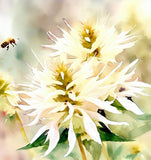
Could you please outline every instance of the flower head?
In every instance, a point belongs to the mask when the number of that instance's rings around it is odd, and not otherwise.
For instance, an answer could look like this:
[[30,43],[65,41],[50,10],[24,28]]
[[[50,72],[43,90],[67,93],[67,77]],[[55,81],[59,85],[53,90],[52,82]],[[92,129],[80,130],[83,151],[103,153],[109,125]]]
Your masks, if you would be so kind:
[[[120,113],[115,107],[111,106],[111,102],[106,102],[103,95],[109,90],[105,89],[108,88],[100,87],[102,82],[98,80],[98,77],[93,77],[93,72],[91,64],[91,61],[82,64],[81,69],[75,64],[71,64],[65,63],[60,60],[53,60],[50,65],[44,65],[42,71],[33,68],[33,81],[32,85],[26,85],[30,90],[32,86],[32,91],[26,91],[26,93],[31,98],[23,99],[29,105],[19,105],[20,108],[24,110],[31,110],[31,112],[27,114],[34,117],[34,120],[28,125],[33,125],[37,123],[41,119],[48,123],[39,129],[39,130],[33,138],[31,143],[35,141],[42,133],[48,129],[47,140],[49,140],[49,145],[48,149],[44,155],[47,155],[54,149],[58,142],[60,137],[59,132],[59,127],[64,127],[69,129],[68,133],[69,149],[65,157],[71,152],[74,147],[76,140],[76,133],[86,134],[92,139],[100,144],[101,144],[100,136],[97,130],[97,126],[100,126],[99,121],[103,122],[105,124],[111,124],[115,125],[128,124],[124,122],[113,122],[107,119],[103,116],[97,113],[98,108],[104,109],[110,112],[120,114]],[[91,98],[94,101],[90,101]]]
[[53,55],[70,55],[81,60],[81,61],[85,61],[90,59],[94,56],[99,62],[106,63],[109,61],[111,61],[115,62],[115,56],[120,53],[125,49],[130,47],[134,45],[134,41],[133,40],[134,36],[130,35],[129,36],[129,31],[118,34],[114,26],[110,27],[105,23],[107,22],[100,22],[98,19],[96,22],[93,20],[87,20],[83,22],[82,22],[73,28],[70,27],[70,32],[64,31],[66,30],[61,29],[63,33],[63,38],[59,38],[54,35],[50,32],[48,32],[48,36],[56,43],[52,45],[44,45],[44,47],[48,47],[53,49],[57,51],[52,54]]
[[[136,97],[138,94],[143,95],[147,95],[147,94],[143,92],[144,88],[150,88],[151,86],[151,85],[143,82],[139,81],[137,77],[136,77],[134,65],[136,64],[138,60],[137,59],[123,69],[122,65],[121,67],[122,63],[118,64],[113,70],[112,66],[108,71],[104,71],[104,72],[100,77],[101,80],[104,77],[106,77],[105,80],[106,79],[102,84],[103,86],[110,85],[110,88],[108,94],[112,97],[116,99],[120,102],[122,106],[124,106],[126,110],[129,110],[137,114],[143,114],[143,113],[137,106],[134,102],[133,103],[132,97]],[[112,74],[111,76],[107,76],[108,74]],[[111,73],[111,68],[112,68],[112,72]]]
[[15,110],[15,106],[17,106],[17,102],[19,101],[19,97],[18,96],[15,92],[14,89],[14,85],[10,76],[3,72],[0,72],[0,110],[6,112],[6,114],[12,115],[15,114],[16,108]]

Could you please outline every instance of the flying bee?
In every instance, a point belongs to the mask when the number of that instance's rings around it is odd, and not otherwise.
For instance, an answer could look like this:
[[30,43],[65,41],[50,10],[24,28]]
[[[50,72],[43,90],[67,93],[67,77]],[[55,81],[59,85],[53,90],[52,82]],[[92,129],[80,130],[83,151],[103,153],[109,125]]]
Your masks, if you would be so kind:
[[15,44],[16,46],[16,42],[14,38],[8,38],[3,42],[1,44],[1,48],[7,48],[8,51],[9,47],[9,43],[10,44],[14,47]]

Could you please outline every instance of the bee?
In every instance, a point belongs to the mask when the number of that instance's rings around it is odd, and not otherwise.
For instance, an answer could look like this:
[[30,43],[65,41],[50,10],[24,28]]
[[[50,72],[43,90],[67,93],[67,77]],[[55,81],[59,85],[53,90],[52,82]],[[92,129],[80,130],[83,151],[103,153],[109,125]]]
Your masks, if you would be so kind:
[[8,38],[3,42],[1,44],[1,48],[7,48],[8,51],[9,47],[9,43],[10,44],[14,47],[15,44],[16,46],[16,42],[14,38]]

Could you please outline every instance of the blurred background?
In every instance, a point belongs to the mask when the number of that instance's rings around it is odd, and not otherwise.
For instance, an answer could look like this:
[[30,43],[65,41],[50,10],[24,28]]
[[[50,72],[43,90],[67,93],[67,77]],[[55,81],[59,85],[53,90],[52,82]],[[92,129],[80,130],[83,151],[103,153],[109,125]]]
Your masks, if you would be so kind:
[[[41,45],[53,43],[48,38],[46,32],[50,30],[53,33],[60,37],[62,33],[56,26],[60,26],[65,29],[67,29],[62,19],[65,18],[71,26],[88,16],[100,16],[101,14],[105,14],[109,16],[112,24],[116,24],[117,31],[125,30],[129,30],[137,36],[137,41],[135,46],[125,51],[116,58],[128,62],[130,62],[137,58],[140,59],[137,70],[140,80],[151,84],[151,12],[151,0],[71,0],[4,0],[0,0],[0,41],[1,43],[9,37],[15,38],[17,46],[13,47],[11,45],[8,51],[6,48],[0,48],[0,69],[9,72],[17,83],[21,83],[27,81],[27,76],[30,70],[28,65],[36,65],[36,60],[32,53],[32,49],[39,57],[43,57],[53,51],[42,48]],[[1,117],[0,140],[0,160],[29,160],[31,159],[29,155],[26,151],[16,151],[17,148],[21,147],[25,143],[22,139],[17,126],[10,129],[10,127],[4,124]],[[151,147],[151,132],[148,132],[138,139],[143,146],[146,154],[146,151],[149,158],[151,154],[149,150]],[[140,97],[136,99],[137,103],[144,112],[151,113],[150,104],[150,97]],[[31,129],[28,127],[26,129],[28,134]],[[31,135],[27,134],[30,138]]]

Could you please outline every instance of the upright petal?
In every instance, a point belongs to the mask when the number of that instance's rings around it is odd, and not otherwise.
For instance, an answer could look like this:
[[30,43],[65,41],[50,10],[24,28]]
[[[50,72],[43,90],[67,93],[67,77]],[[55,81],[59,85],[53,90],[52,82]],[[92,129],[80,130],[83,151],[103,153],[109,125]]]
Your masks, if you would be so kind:
[[70,123],[68,134],[69,147],[68,152],[63,156],[65,157],[69,155],[73,149],[75,145],[76,140],[76,136],[73,129],[72,120]]
[[83,121],[84,119],[84,125],[85,129],[88,134],[92,139],[100,144],[101,144],[101,141],[100,136],[97,130],[97,128],[95,124],[92,120],[88,115],[88,114],[84,112],[81,110],[79,110],[83,112],[82,113],[84,117]]
[[58,127],[56,122],[54,121],[53,121],[50,129],[48,133],[49,141],[49,145],[48,149],[45,153],[44,156],[47,156],[56,146],[58,142],[60,137]]

